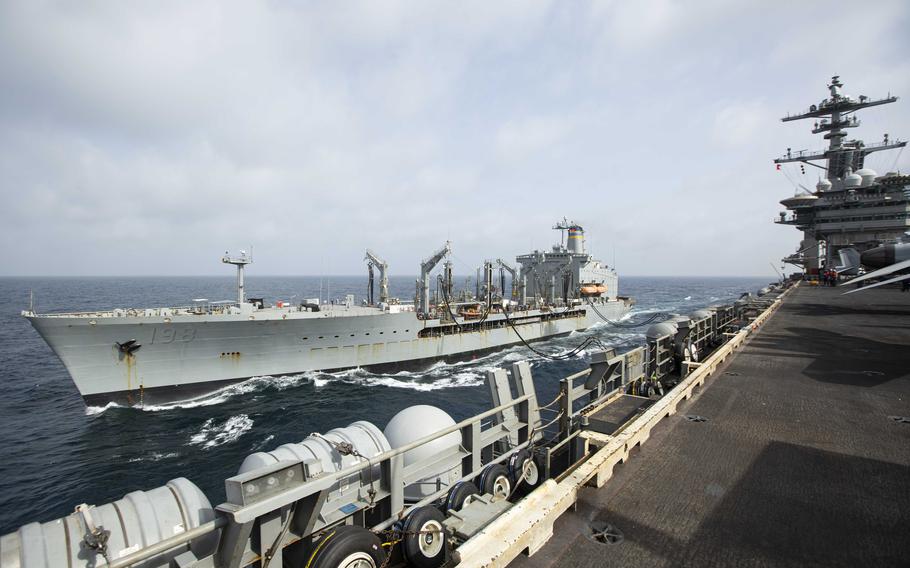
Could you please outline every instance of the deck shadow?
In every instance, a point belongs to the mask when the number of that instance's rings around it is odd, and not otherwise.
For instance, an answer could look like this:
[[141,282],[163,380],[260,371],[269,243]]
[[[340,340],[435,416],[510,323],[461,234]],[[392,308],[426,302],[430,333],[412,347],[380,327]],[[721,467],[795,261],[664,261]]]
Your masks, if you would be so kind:
[[802,303],[798,304],[789,305],[787,311],[799,316],[808,317],[851,316],[910,316],[910,305],[896,305],[885,307],[880,307],[879,305],[863,306],[850,306],[841,304],[819,303]]
[[[691,514],[706,515],[692,536],[684,540],[672,537],[658,528],[646,526],[628,514],[607,508],[598,515],[598,520],[609,522],[623,531],[627,543],[600,549],[599,558],[591,558],[597,551],[580,543],[567,552],[568,565],[636,565],[665,563],[672,566],[762,565],[787,566],[905,566],[910,554],[910,498],[910,466],[825,451],[805,446],[772,441],[759,454],[735,485],[722,493],[719,501],[712,505],[707,496],[705,505]],[[656,487],[655,491],[672,499],[672,487]]]
[[856,335],[849,335],[817,328],[789,327],[785,329],[794,336],[788,349],[795,347],[812,358],[812,362],[803,370],[804,375],[821,382],[866,387],[874,387],[893,380],[910,377],[910,350],[903,344],[888,343]]

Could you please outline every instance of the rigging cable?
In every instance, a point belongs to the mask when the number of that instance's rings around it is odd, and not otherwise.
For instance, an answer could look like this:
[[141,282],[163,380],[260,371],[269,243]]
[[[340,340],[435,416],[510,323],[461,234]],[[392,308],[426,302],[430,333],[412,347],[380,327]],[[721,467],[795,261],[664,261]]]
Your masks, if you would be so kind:
[[[589,337],[577,346],[565,353],[558,355],[551,355],[543,352],[535,348],[520,334],[515,325],[509,317],[507,307],[503,306],[502,312],[506,321],[523,345],[539,356],[549,360],[567,360],[573,358],[585,349],[594,344],[604,349],[608,348],[596,337]],[[442,285],[443,297],[447,312],[459,330],[460,332],[462,328],[451,309],[446,286]],[[488,305],[485,314],[477,323],[483,323],[492,311],[492,305]],[[606,318],[594,307],[595,312],[603,319],[609,323],[623,327],[627,327],[615,322],[611,322]],[[504,290],[504,274],[502,268],[500,268],[501,285]],[[650,318],[650,322],[664,314],[657,313]],[[635,327],[646,324],[642,323],[631,327]],[[566,306],[566,309],[562,313],[568,310],[570,306]]]
[[526,347],[536,354],[544,358],[551,360],[567,360],[573,358],[579,353],[591,345],[596,344],[606,350],[607,348],[597,337],[590,337],[586,339],[579,345],[568,352],[558,355],[550,355],[536,349],[526,340],[523,337],[517,329],[515,325],[508,316],[508,310],[502,310],[506,321],[524,345]]
[[788,172],[788,164],[784,164],[784,167],[780,170],[791,184],[794,188],[796,192],[799,192],[799,187],[798,183],[793,180]]
[[460,332],[462,330],[461,325],[457,320],[453,312],[452,312],[446,287],[445,285],[442,286],[443,296],[444,300],[447,311],[450,317],[451,317],[457,328]]
[[896,171],[896,167],[898,162],[905,147],[901,147],[895,158],[894,162],[892,166],[891,171]]
[[608,324],[617,327],[630,329],[650,324],[656,321],[660,318],[666,318],[666,314],[660,312],[653,314],[645,320],[637,323],[633,322],[625,323],[608,319],[599,311],[593,303],[588,304],[601,319]]

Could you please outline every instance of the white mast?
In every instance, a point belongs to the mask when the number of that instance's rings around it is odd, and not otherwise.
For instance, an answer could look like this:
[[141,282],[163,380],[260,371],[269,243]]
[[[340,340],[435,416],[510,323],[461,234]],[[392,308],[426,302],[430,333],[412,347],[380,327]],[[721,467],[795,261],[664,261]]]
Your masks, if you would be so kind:
[[238,304],[242,304],[245,302],[244,279],[244,266],[253,262],[252,255],[246,253],[246,251],[241,250],[239,256],[231,257],[227,251],[221,259],[223,263],[235,265],[237,269]]

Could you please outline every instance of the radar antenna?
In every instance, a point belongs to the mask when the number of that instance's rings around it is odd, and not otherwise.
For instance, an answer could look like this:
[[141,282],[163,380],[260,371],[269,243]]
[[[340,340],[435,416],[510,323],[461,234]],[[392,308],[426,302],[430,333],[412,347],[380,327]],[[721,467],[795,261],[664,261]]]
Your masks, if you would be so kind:
[[565,231],[568,230],[571,224],[564,216],[563,219],[555,224],[553,227],[554,230],[560,230],[560,249],[565,249]]

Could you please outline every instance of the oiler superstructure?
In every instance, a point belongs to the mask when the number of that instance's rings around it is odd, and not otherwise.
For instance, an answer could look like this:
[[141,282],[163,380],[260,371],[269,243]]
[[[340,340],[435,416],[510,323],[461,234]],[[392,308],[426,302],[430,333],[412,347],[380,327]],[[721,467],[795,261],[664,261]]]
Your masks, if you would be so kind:
[[[449,242],[421,263],[414,304],[388,297],[388,264],[370,250],[366,255],[372,275],[373,265],[380,268],[380,294],[377,302],[372,295],[359,304],[351,294],[341,301],[326,303],[316,299],[271,305],[260,299],[246,298],[242,270],[253,261],[250,255],[226,256],[221,260],[238,268],[238,301],[211,302],[200,298],[187,307],[133,308],[91,312],[38,314],[30,310],[23,313],[62,361],[83,397],[92,405],[112,401],[134,404],[187,398],[245,378],[364,367],[375,368],[409,366],[472,354],[584,330],[598,321],[619,319],[628,312],[632,300],[617,296],[617,273],[585,253],[583,228],[577,223],[561,222],[555,228],[569,233],[568,243],[562,241],[549,251],[519,256],[520,272],[501,260],[497,279],[493,261],[486,261],[475,293],[455,292],[451,264],[447,261],[432,290],[430,272],[452,252]],[[512,274],[511,294],[503,295],[507,272]]]

